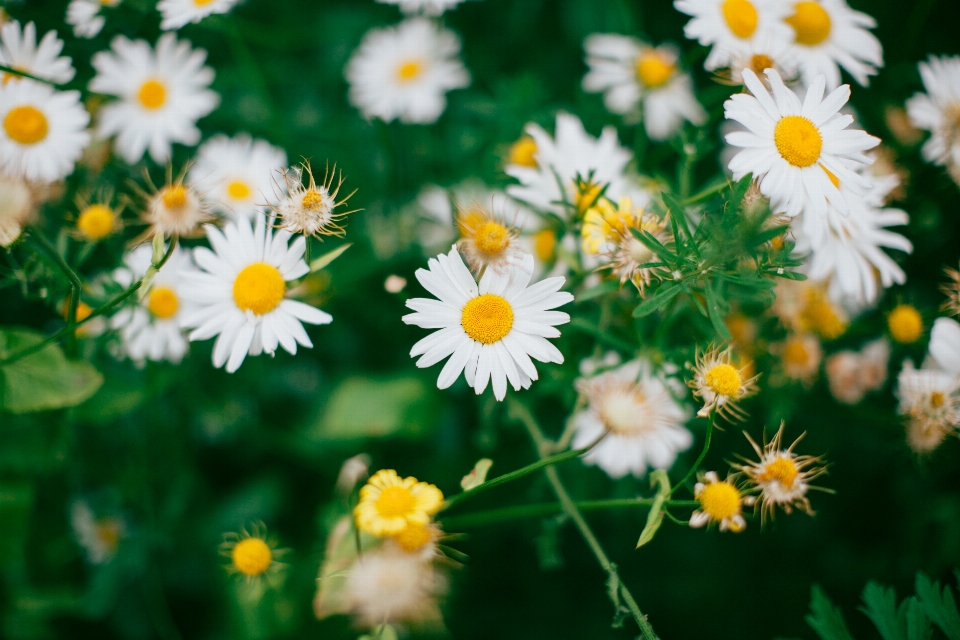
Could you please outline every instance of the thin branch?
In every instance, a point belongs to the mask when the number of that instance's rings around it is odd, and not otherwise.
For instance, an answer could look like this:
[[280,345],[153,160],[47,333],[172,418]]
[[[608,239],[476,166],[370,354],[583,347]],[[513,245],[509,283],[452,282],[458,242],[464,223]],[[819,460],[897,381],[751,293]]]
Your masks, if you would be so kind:
[[[481,511],[459,516],[454,516],[442,519],[444,529],[450,531],[511,521],[520,519],[550,516],[563,511],[562,506],[557,503],[534,503]],[[597,511],[611,509],[625,508],[648,507],[654,502],[654,498],[634,498],[630,499],[618,499],[583,501],[574,502],[581,511]],[[680,508],[697,506],[700,502],[689,500],[674,500],[663,503],[668,507],[676,507]]]
[[694,464],[681,481],[674,486],[670,493],[671,496],[678,488],[685,485],[688,480],[695,475],[706,455],[710,446],[713,430],[715,425],[716,409],[710,412],[708,425],[705,438],[704,446],[699,456]]

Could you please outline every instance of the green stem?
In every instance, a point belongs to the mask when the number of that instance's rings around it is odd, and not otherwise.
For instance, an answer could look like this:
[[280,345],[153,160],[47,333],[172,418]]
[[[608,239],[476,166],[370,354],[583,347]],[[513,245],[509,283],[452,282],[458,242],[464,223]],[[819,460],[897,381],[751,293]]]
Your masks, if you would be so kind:
[[[444,529],[450,531],[473,527],[500,523],[519,519],[549,516],[564,511],[559,503],[535,503],[482,511],[459,516],[455,516],[442,519]],[[584,501],[575,502],[576,507],[581,511],[596,511],[612,509],[650,506],[655,500],[651,498],[634,498],[632,499],[619,499]],[[700,502],[689,500],[674,500],[663,503],[667,507],[676,507],[681,508],[698,506]]]
[[670,493],[671,496],[678,488],[685,485],[688,480],[695,475],[706,455],[709,449],[713,431],[715,424],[715,417],[716,411],[715,409],[710,412],[709,421],[706,432],[704,446],[700,454],[695,463],[680,482],[674,486]]
[[694,204],[705,200],[729,187],[728,181],[724,180],[724,181],[715,183],[715,184],[694,195],[684,199],[682,199],[681,203],[686,206]]
[[[67,277],[71,284],[73,291],[69,299],[69,305],[66,319],[68,327],[77,325],[77,310],[79,306],[82,290],[82,281],[76,273],[69,265],[54,245],[47,240],[37,229],[30,229],[27,238],[37,251],[47,254]],[[71,340],[76,340],[73,332]]]
[[57,87],[62,85],[47,79],[41,78],[10,66],[0,64],[0,72],[14,75],[26,78],[46,84]]

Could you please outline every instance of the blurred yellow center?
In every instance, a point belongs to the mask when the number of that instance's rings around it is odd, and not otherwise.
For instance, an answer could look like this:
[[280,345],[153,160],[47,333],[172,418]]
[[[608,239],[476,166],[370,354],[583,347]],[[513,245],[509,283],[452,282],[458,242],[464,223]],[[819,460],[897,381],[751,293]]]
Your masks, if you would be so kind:
[[4,119],[4,127],[7,134],[11,139],[21,144],[34,144],[45,139],[48,132],[48,122],[46,116],[39,110],[32,106],[18,106],[10,110]]
[[272,561],[272,552],[264,540],[254,537],[240,540],[234,547],[231,553],[233,564],[238,571],[247,576],[258,576],[267,571]]
[[463,308],[461,322],[465,332],[473,339],[484,344],[493,344],[500,340],[510,332],[514,319],[514,312],[509,302],[502,297],[494,294],[484,294],[470,300]]
[[730,30],[738,37],[744,39],[748,38],[753,35],[757,27],[758,19],[758,12],[751,2],[747,0],[726,0],[722,5],[722,14]]
[[943,392],[937,391],[932,393],[930,399],[930,403],[933,408],[939,408],[944,405],[945,400],[945,396]]
[[78,322],[87,319],[92,313],[92,307],[86,303],[81,301],[78,305],[76,312],[76,319]]
[[277,267],[260,262],[248,265],[236,277],[233,288],[233,297],[236,304],[242,311],[251,311],[257,315],[263,315],[275,309],[283,299],[286,289],[285,282]]
[[152,315],[160,319],[169,319],[175,315],[179,307],[179,300],[177,295],[171,288],[159,286],[153,288],[149,295],[148,308]]
[[142,84],[138,93],[138,98],[141,104],[146,108],[152,110],[158,109],[164,105],[166,101],[166,88],[161,82],[151,79]]
[[486,221],[473,229],[472,234],[474,242],[478,250],[487,254],[497,254],[503,251],[509,243],[510,239],[510,234],[508,229],[503,225],[494,221]]
[[774,60],[769,55],[763,54],[755,54],[751,56],[750,67],[755,73],[759,74],[763,73],[766,69],[775,67]]
[[673,63],[666,60],[660,55],[655,52],[646,52],[640,56],[637,62],[637,75],[643,85],[649,88],[655,88],[664,85],[670,78],[673,73],[675,66]]
[[118,546],[121,533],[121,527],[120,522],[114,519],[106,519],[97,522],[95,526],[96,530],[96,535],[98,539],[111,553],[115,551]]
[[602,190],[602,186],[598,184],[588,183],[580,183],[577,187],[576,193],[574,197],[574,203],[577,208],[579,214],[583,214],[594,205],[599,197]]
[[544,229],[533,235],[533,244],[534,252],[538,259],[544,262],[549,262],[553,260],[555,256],[557,241],[556,233],[551,229]]
[[215,0],[193,0],[196,7],[197,6],[204,6],[214,1]]
[[402,486],[390,486],[382,490],[380,496],[376,499],[375,506],[377,511],[381,516],[389,518],[394,517],[400,517],[412,512],[415,506],[415,500],[409,489]]
[[511,164],[534,168],[538,166],[535,156],[537,152],[537,145],[533,138],[528,136],[523,136],[511,145],[509,153],[509,160]]
[[397,76],[401,82],[408,82],[413,80],[421,74],[423,70],[423,64],[418,61],[409,61],[400,65],[397,69]]
[[922,317],[916,308],[911,305],[905,304],[901,304],[894,308],[888,316],[888,327],[891,334],[896,341],[905,344],[915,343],[921,336],[923,331],[923,322]]
[[768,463],[756,477],[757,482],[777,482],[785,488],[792,488],[799,473],[796,463],[790,457],[779,457]]
[[802,116],[791,115],[781,118],[775,127],[774,138],[777,149],[783,158],[792,165],[798,167],[805,167],[813,165],[820,157],[823,142],[820,132],[810,120]]
[[162,200],[165,207],[169,209],[178,209],[184,207],[187,201],[187,189],[182,185],[173,185],[165,188],[162,194]]
[[846,324],[836,311],[823,292],[812,288],[807,296],[807,300],[801,316],[804,325],[824,338],[832,340],[843,334],[847,328]]
[[706,372],[705,377],[706,384],[716,393],[720,395],[733,396],[738,392],[742,384],[742,378],[737,369],[730,365],[725,363],[716,365]]
[[110,207],[102,204],[95,204],[87,207],[80,214],[77,221],[77,227],[83,237],[90,241],[97,241],[107,236],[113,231],[115,223],[115,218],[114,213]]
[[838,189],[840,188],[840,182],[838,177],[828,169],[825,166],[821,165],[821,167],[828,177],[834,186]]
[[828,38],[831,32],[831,19],[828,13],[817,1],[801,1],[794,6],[795,14],[784,21],[792,26],[795,32],[795,39],[798,44],[813,46],[818,45]]
[[732,517],[738,514],[740,510],[741,495],[738,489],[729,482],[716,482],[705,485],[697,498],[703,511],[709,515],[712,519],[717,521]]
[[809,361],[810,355],[801,338],[797,337],[791,337],[786,343],[783,348],[782,357],[785,364],[797,366],[805,366]]
[[227,187],[227,193],[232,199],[239,200],[246,200],[251,194],[251,189],[244,181],[231,181]]
[[408,552],[413,552],[419,550],[431,541],[433,537],[431,529],[422,524],[410,522],[399,534],[394,536],[394,540],[399,544],[401,548]]

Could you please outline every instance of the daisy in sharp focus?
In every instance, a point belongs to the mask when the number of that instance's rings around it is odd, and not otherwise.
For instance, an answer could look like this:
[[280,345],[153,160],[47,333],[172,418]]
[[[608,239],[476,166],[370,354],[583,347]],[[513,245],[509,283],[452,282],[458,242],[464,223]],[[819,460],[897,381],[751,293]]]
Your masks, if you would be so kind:
[[374,474],[360,490],[358,505],[353,509],[357,528],[378,537],[398,535],[407,528],[410,523],[428,525],[433,515],[440,511],[443,501],[443,493],[434,485],[419,481],[413,477],[401,478],[393,469],[384,469]]
[[612,478],[617,479],[631,473],[636,477],[642,477],[648,468],[667,469],[672,465],[678,453],[689,448],[693,441],[692,434],[683,426],[693,413],[673,398],[682,394],[682,385],[676,388],[660,374],[654,374],[651,361],[635,359],[612,370],[577,380],[576,388],[587,400],[587,407],[571,417],[577,429],[570,448],[579,449],[601,441],[582,457],[585,463],[597,465]]
[[678,52],[671,46],[653,47],[633,38],[612,34],[595,34],[588,37],[584,44],[589,70],[582,82],[584,91],[604,93],[604,103],[611,112],[622,115],[629,121],[642,120],[648,136],[653,140],[665,140],[681,129],[685,120],[701,126],[708,116],[695,97],[690,76],[678,70]]
[[170,159],[173,143],[196,145],[200,139],[200,132],[196,125],[197,120],[209,114],[220,103],[219,95],[208,89],[214,78],[214,70],[205,66],[206,52],[199,49],[192,49],[188,41],[177,41],[175,34],[168,33],[161,36],[154,50],[145,40],[132,41],[123,36],[113,38],[110,51],[96,53],[90,62],[98,74],[90,82],[89,91],[115,96],[120,99],[104,106],[99,116],[98,133],[103,136],[116,136],[115,147],[117,154],[130,164],[137,163],[147,151],[155,162],[162,165]]
[[[321,183],[317,183],[309,162],[303,162],[300,166],[289,170],[283,169],[279,172],[283,183],[280,187],[281,193],[274,196],[278,203],[270,206],[278,216],[278,226],[292,233],[319,236],[324,235],[342,237],[346,232],[339,222],[357,210],[336,212],[336,208],[345,204],[356,191],[350,193],[338,201],[337,199],[344,181],[342,174],[337,172],[336,165],[331,169],[327,166]],[[305,173],[307,177],[306,185],[303,179]]]
[[397,5],[404,14],[415,14],[420,13],[424,15],[433,17],[441,15],[448,10],[453,8],[465,0],[377,0],[378,3]]
[[705,417],[715,411],[718,416],[730,419],[741,419],[746,415],[738,406],[739,401],[758,392],[756,381],[760,375],[746,377],[747,367],[735,367],[731,348],[722,350],[718,347],[712,347],[697,355],[695,365],[686,365],[694,372],[694,378],[687,382],[695,396],[701,399],[705,405],[698,411],[698,416]]
[[789,4],[782,0],[675,0],[674,5],[677,10],[693,17],[684,27],[684,34],[688,39],[697,40],[700,44],[712,47],[704,66],[709,71],[728,66],[735,52],[754,40],[768,37],[780,40],[789,39],[790,28],[782,22],[789,14]]
[[421,284],[440,300],[420,298],[409,299],[405,304],[416,312],[403,317],[404,323],[439,330],[415,344],[411,351],[411,357],[421,356],[416,365],[422,369],[449,357],[438,378],[437,387],[446,390],[463,372],[468,383],[479,396],[491,381],[495,398],[503,401],[509,380],[515,391],[528,387],[539,377],[531,358],[544,362],[563,363],[563,354],[546,339],[559,337],[560,333],[554,326],[569,322],[569,314],[552,310],[573,301],[572,293],[558,291],[565,283],[564,277],[549,278],[528,287],[533,270],[533,257],[525,254],[523,265],[500,273],[493,269],[486,269],[478,285],[454,247],[449,253],[430,260],[428,270],[418,269],[416,275]]
[[256,140],[247,134],[241,133],[232,138],[220,134],[206,140],[198,149],[193,163],[187,175],[186,182],[198,190],[214,209],[228,216],[252,218],[255,214],[263,212],[263,204],[276,204],[276,198],[273,189],[273,176],[286,165],[287,160],[285,151],[262,140]]
[[247,355],[274,354],[280,345],[291,354],[296,354],[298,344],[309,348],[313,346],[301,323],[328,324],[333,320],[329,314],[301,302],[288,298],[288,282],[300,278],[310,271],[303,259],[306,243],[304,237],[298,237],[289,247],[290,233],[284,230],[272,231],[265,216],[260,216],[252,229],[250,222],[242,218],[228,224],[221,230],[208,224],[206,231],[212,250],[201,246],[194,250],[194,259],[200,270],[186,275],[181,297],[192,306],[183,319],[183,326],[194,328],[188,338],[193,341],[217,337],[213,352],[213,365],[218,368],[226,365],[226,372],[234,373]]
[[396,26],[372,30],[368,32],[346,66],[345,75],[350,85],[349,100],[367,118],[379,118],[387,122],[399,119],[403,123],[429,124],[437,120],[446,107],[446,93],[450,90],[467,87],[470,83],[470,75],[458,57],[461,46],[456,34],[424,18],[408,18]]
[[157,4],[157,9],[160,13],[162,18],[160,26],[161,30],[176,30],[190,23],[197,23],[210,15],[228,13],[240,0],[161,0]]
[[74,35],[79,38],[92,38],[99,34],[105,23],[105,18],[100,13],[103,8],[118,6],[122,0],[71,0],[67,7],[65,22],[72,26]]
[[908,116],[913,126],[930,132],[931,136],[922,146],[922,153],[925,160],[935,164],[948,167],[953,175],[960,169],[960,56],[942,57],[931,56],[928,60],[918,64],[919,71],[926,93],[917,93],[907,101],[906,106]]
[[[63,84],[72,80],[75,74],[71,58],[59,55],[63,51],[64,42],[58,38],[56,31],[48,31],[38,45],[35,23],[31,22],[22,27],[18,21],[4,23],[0,31],[0,64],[57,84]],[[21,80],[16,74],[4,73],[3,83]]]
[[820,77],[808,88],[803,102],[784,85],[778,73],[772,69],[764,71],[774,96],[750,69],[743,72],[744,83],[753,95],[743,94],[734,95],[724,103],[725,117],[737,121],[749,130],[726,134],[725,140],[732,145],[743,148],[728,164],[736,181],[749,174],[759,181],[761,193],[770,199],[773,211],[792,217],[805,210],[824,215],[829,202],[842,213],[848,212],[848,204],[830,176],[846,184],[855,194],[870,185],[869,180],[856,172],[856,167],[873,162],[862,153],[878,145],[880,140],[861,131],[845,129],[853,122],[852,116],[837,114],[849,98],[850,90],[847,85],[837,88],[824,99],[824,78]]
[[742,514],[742,506],[753,506],[756,501],[755,496],[744,495],[741,488],[731,478],[721,481],[715,472],[711,471],[702,475],[700,480],[695,486],[694,497],[700,504],[699,509],[693,511],[689,520],[689,527],[697,528],[717,522],[721,531],[728,530],[735,533],[739,533],[745,529],[747,524]]

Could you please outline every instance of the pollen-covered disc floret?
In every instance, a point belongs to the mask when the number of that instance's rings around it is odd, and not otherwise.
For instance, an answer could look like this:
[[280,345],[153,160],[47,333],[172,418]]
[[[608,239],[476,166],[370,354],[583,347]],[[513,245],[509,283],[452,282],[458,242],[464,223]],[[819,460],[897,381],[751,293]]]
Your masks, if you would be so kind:
[[[277,204],[272,206],[278,217],[278,225],[292,234],[342,236],[346,233],[340,222],[353,211],[336,212],[336,208],[346,203],[353,194],[349,194],[341,200],[336,201],[344,181],[342,174],[338,173],[335,166],[326,170],[322,181],[318,184],[315,179],[310,164],[305,162],[299,167],[279,172],[281,184],[277,184],[280,192],[277,196]],[[304,173],[307,177],[305,185],[303,179]]]
[[439,300],[416,298],[407,301],[407,306],[416,312],[402,317],[405,323],[439,330],[415,344],[410,356],[420,356],[417,367],[427,367],[449,357],[438,378],[438,388],[445,389],[452,385],[462,372],[477,394],[482,394],[491,380],[495,398],[500,401],[505,397],[508,381],[515,391],[528,387],[539,377],[531,358],[544,362],[563,363],[563,355],[546,339],[559,337],[560,333],[554,326],[569,322],[569,315],[553,309],[573,301],[572,294],[559,291],[565,281],[563,277],[549,278],[528,287],[534,268],[533,257],[525,253],[520,264],[511,266],[502,273],[488,268],[477,284],[454,246],[449,253],[430,260],[428,270],[420,269],[416,272],[418,281]]
[[463,254],[471,270],[478,275],[488,268],[504,273],[512,266],[522,266],[523,253],[519,245],[520,230],[513,224],[507,222],[503,212],[494,213],[478,204],[469,208],[458,211],[456,222],[460,235],[457,246]]
[[277,561],[287,550],[277,549],[275,542],[268,537],[265,525],[259,522],[252,524],[250,532],[244,527],[239,533],[231,532],[223,535],[224,540],[220,547],[220,554],[229,560],[226,570],[249,582],[257,582],[282,569],[284,565]]
[[729,419],[742,419],[745,415],[738,405],[739,401],[757,393],[756,381],[759,375],[747,377],[747,367],[735,367],[731,348],[722,350],[718,347],[712,347],[697,355],[695,365],[686,365],[693,371],[694,377],[688,383],[695,396],[701,399],[705,405],[698,411],[698,416],[705,417],[715,410],[719,416]]
[[361,530],[376,536],[395,536],[401,534],[411,523],[425,526],[429,524],[432,516],[438,512],[443,502],[443,494],[436,486],[420,481],[413,477],[401,478],[393,469],[381,470],[374,474],[360,491],[359,502],[353,511],[357,527]]
[[168,181],[165,185],[146,197],[146,205],[142,217],[144,222],[150,225],[147,235],[161,234],[165,237],[177,236],[189,237],[198,235],[203,224],[212,220],[209,204],[203,201],[199,193],[180,179]]
[[704,474],[699,482],[695,485],[694,496],[699,503],[699,508],[692,513],[689,522],[689,526],[695,528],[702,527],[709,524],[718,524],[721,531],[729,530],[735,533],[743,531],[746,527],[746,521],[742,514],[742,506],[752,506],[756,500],[755,496],[745,495],[732,478],[722,481],[715,472],[711,471]]

